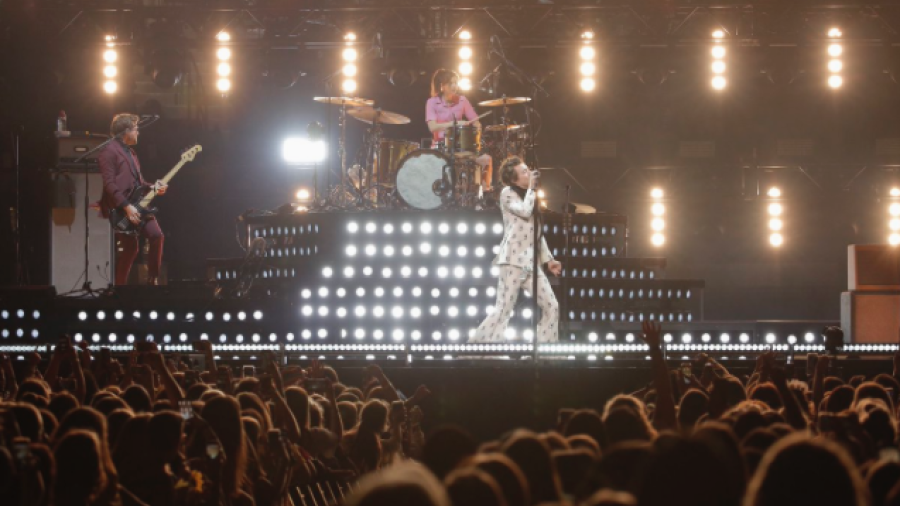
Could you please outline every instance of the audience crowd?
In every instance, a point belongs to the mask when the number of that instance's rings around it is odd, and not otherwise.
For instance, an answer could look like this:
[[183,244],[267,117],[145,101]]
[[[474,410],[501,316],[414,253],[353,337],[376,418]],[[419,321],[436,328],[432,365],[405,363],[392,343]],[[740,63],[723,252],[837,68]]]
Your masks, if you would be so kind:
[[895,356],[893,374],[843,379],[833,357],[810,355],[804,372],[780,362],[772,351],[760,355],[751,374],[739,377],[705,354],[670,371],[662,350],[659,326],[645,323],[643,336],[650,349],[652,379],[644,389],[610,398],[603,409],[561,409],[556,425],[542,432],[513,427],[496,440],[477,442],[461,427],[440,424],[425,435],[421,402],[432,393],[424,385],[408,396],[397,390],[378,365],[367,366],[357,387],[339,378],[335,370],[313,361],[309,367],[283,366],[270,354],[262,355],[259,369],[245,365],[237,379],[230,366],[218,366],[209,342],[197,343],[201,360],[162,355],[151,343],[142,343],[123,365],[102,348],[96,357],[85,345],[62,338],[45,363],[34,353],[17,372],[7,356],[0,362],[0,503],[12,505],[161,505],[425,506],[648,505],[794,506],[799,505],[900,506],[900,456],[897,421],[900,398],[900,354]]

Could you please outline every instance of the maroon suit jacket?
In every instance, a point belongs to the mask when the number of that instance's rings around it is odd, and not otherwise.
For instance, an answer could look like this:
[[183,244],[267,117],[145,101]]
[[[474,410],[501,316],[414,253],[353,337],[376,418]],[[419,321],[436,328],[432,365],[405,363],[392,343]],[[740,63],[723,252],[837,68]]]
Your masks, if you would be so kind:
[[[101,213],[105,217],[109,217],[109,210],[123,206],[135,185],[135,181],[132,171],[131,164],[125,150],[130,148],[120,141],[116,140],[109,144],[103,149],[98,157],[99,170],[103,181],[103,192],[100,202]],[[132,149],[132,154],[137,171],[140,178],[140,185],[149,186],[142,176],[138,159]]]

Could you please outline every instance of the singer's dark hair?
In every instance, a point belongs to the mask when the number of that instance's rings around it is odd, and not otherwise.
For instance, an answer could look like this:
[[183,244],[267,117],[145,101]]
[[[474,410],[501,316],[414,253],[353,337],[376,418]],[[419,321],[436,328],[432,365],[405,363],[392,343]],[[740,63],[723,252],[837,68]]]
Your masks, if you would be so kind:
[[503,161],[500,168],[500,174],[502,183],[507,186],[512,186],[517,178],[518,177],[516,173],[515,168],[524,162],[519,156],[512,156]]
[[111,123],[110,130],[111,135],[115,136],[126,130],[134,127],[140,119],[137,115],[129,113],[121,113],[114,116]]
[[431,86],[431,93],[432,97],[440,96],[442,85],[450,83],[454,79],[459,79],[459,75],[455,71],[442,68],[435,71],[432,77]]

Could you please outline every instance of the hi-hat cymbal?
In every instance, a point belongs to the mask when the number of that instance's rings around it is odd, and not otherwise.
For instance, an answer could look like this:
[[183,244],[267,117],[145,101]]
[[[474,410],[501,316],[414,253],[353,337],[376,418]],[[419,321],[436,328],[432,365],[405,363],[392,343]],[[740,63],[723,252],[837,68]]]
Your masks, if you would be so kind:
[[491,125],[485,128],[485,131],[490,132],[502,132],[505,130],[510,132],[515,131],[526,128],[528,124],[514,124],[508,125],[498,124],[496,125]]
[[374,101],[373,100],[356,97],[315,97],[314,100],[318,102],[334,105],[343,105],[349,107],[370,107],[374,105]]
[[505,97],[503,98],[484,101],[478,103],[479,106],[488,107],[496,107],[506,105],[516,105],[526,103],[532,100],[528,97]]
[[348,114],[356,119],[366,123],[372,123],[376,121],[380,124],[385,125],[397,125],[410,123],[410,118],[397,113],[375,109],[371,107],[361,107],[348,110]]

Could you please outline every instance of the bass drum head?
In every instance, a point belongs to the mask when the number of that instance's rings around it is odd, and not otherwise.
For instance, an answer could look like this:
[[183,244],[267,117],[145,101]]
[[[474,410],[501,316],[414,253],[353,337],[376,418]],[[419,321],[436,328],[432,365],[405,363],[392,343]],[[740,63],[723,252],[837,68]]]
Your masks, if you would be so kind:
[[438,150],[415,150],[405,156],[400,162],[396,182],[396,188],[402,200],[411,207],[424,210],[436,209],[441,206],[442,202],[438,189],[441,181],[443,168],[450,164],[449,158]]

